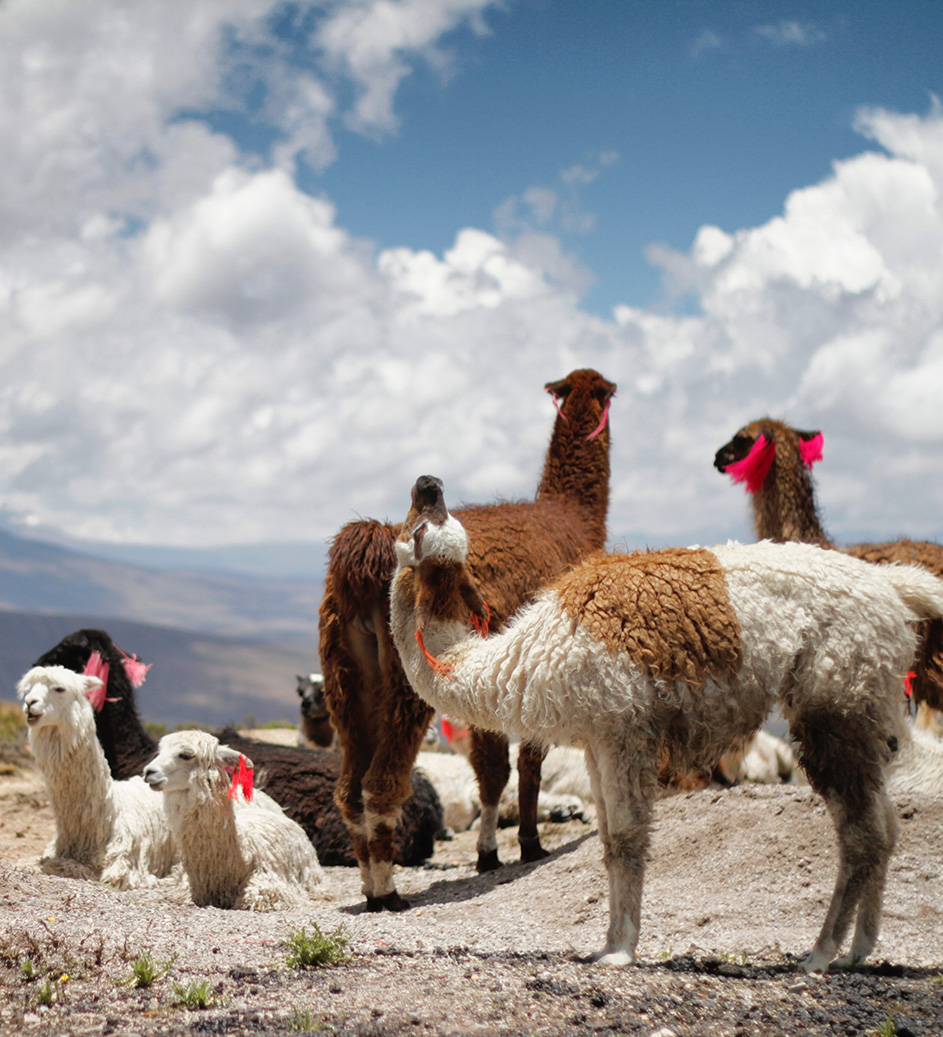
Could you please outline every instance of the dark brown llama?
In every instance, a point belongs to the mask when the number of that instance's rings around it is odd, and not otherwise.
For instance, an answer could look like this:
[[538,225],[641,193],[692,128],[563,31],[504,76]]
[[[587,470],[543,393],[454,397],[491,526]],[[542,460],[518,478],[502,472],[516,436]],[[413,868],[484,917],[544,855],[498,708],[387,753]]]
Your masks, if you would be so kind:
[[[341,754],[318,749],[276,745],[243,737],[231,728],[217,734],[223,742],[254,761],[257,782],[309,836],[323,865],[355,865],[347,829],[332,795],[340,774]],[[157,743],[145,730],[137,710],[133,685],[126,668],[126,657],[104,630],[82,629],[69,634],[33,664],[42,666],[61,665],[81,673],[93,651],[109,664],[103,707],[96,711],[97,733],[114,779],[122,780],[142,773],[144,767],[157,753]],[[442,806],[431,783],[418,771],[407,777],[410,792],[404,804],[402,823],[394,836],[394,859],[400,864],[419,865],[433,853],[435,836],[442,826]]]
[[[345,762],[335,796],[350,830],[369,910],[405,910],[409,905],[394,889],[389,838],[408,788],[408,776],[434,712],[409,687],[389,630],[389,593],[396,562],[394,544],[401,527],[374,521],[356,521],[342,528],[331,546],[324,598],[320,610],[320,654],[326,696]],[[593,370],[576,370],[563,380],[546,384],[559,409],[535,501],[467,507],[457,512],[475,545],[467,561],[489,604],[491,630],[497,630],[545,583],[584,556],[605,546],[609,482],[609,403],[617,387]],[[469,757],[479,784],[482,811],[478,844],[478,871],[483,872],[499,867],[496,833],[499,797],[509,777],[508,744],[505,735],[473,729]],[[544,747],[524,742],[518,757],[521,860],[532,861],[545,857],[537,832],[536,811]]]
[[[716,452],[714,464],[718,470],[744,483],[752,498],[755,531],[758,538],[778,541],[800,541],[835,548],[824,530],[819,517],[811,474],[811,466],[821,458],[822,436],[820,432],[798,430],[773,419],[760,419],[741,428],[730,441]],[[943,708],[943,620],[933,619],[922,622],[918,628],[918,648],[911,687],[914,701],[938,709]],[[920,564],[939,577],[943,577],[943,546],[933,542],[904,540],[883,543],[850,545],[839,550],[872,563],[904,562]]]

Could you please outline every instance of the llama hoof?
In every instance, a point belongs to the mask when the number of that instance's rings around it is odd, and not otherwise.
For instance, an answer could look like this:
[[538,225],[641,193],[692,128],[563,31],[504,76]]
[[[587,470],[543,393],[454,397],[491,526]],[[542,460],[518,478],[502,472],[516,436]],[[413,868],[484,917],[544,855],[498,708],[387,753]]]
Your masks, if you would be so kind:
[[549,851],[543,849],[540,844],[538,839],[520,839],[521,855],[521,862],[526,863],[530,863],[545,859],[550,856]]
[[395,891],[380,897],[374,897],[368,896],[366,902],[366,910],[372,913],[376,913],[384,911],[401,912],[408,910],[411,904]]
[[599,965],[620,967],[635,964],[635,956],[626,950],[618,950],[609,952],[602,952],[593,959],[594,963]]
[[502,865],[498,857],[497,849],[485,852],[479,852],[476,868],[477,872],[480,874],[496,870]]
[[828,970],[830,959],[824,955],[815,951],[811,951],[800,963],[800,967],[805,973],[824,972]]

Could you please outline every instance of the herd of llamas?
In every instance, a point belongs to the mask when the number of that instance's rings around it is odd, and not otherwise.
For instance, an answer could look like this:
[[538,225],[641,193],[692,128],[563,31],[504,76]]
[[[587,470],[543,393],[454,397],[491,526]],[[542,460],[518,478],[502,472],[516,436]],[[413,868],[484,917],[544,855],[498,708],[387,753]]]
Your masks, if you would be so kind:
[[[134,695],[148,668],[118,648],[104,630],[80,629],[40,656],[18,684],[35,761],[48,786],[57,830],[39,865],[47,874],[105,882],[119,889],[169,882],[198,906],[280,911],[332,898],[322,865],[358,866],[367,911],[405,911],[410,905],[395,889],[394,867],[428,860],[436,839],[478,815],[477,870],[499,868],[496,829],[510,818],[517,825],[522,862],[542,859],[538,819],[580,817],[592,801],[609,882],[609,934],[594,961],[617,965],[635,962],[654,799],[663,785],[735,780],[746,772],[746,751],[765,755],[772,781],[797,765],[827,804],[839,845],[838,876],[819,936],[802,965],[809,972],[865,960],[877,941],[887,870],[899,827],[889,790],[943,791],[943,743],[927,731],[943,701],[943,546],[906,540],[836,549],[821,526],[810,474],[822,454],[822,436],[764,418],[745,426],[716,453],[714,464],[751,494],[757,543],[626,553],[606,553],[610,468],[610,408],[617,386],[593,370],[578,370],[546,387],[557,412],[535,499],[448,510],[444,485],[435,475],[417,478],[403,523],[360,520],[343,526],[331,543],[319,624],[320,672],[298,677],[301,719],[298,746],[280,746],[226,731],[180,731],[155,741],[142,726]],[[468,756],[427,752],[436,714]],[[794,751],[759,730],[775,707],[788,724]],[[849,952],[836,958],[852,927]]]

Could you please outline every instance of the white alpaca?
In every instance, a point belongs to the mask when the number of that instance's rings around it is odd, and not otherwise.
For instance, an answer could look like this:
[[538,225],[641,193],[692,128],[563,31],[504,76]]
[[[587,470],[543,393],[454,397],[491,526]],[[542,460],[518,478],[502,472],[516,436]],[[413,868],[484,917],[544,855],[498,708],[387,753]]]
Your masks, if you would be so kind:
[[912,724],[911,729],[911,740],[902,746],[901,750],[889,764],[886,773],[888,789],[894,793],[915,792],[938,796],[943,795],[943,742],[931,731]]
[[835,552],[801,544],[755,544],[594,557],[556,580],[502,632],[486,640],[469,633],[468,614],[485,623],[488,611],[464,565],[468,536],[445,507],[440,480],[422,476],[413,489],[413,504],[397,545],[398,565],[391,592],[392,633],[411,686],[436,709],[474,724],[551,742],[578,739],[585,748],[609,879],[610,931],[599,960],[613,965],[635,961],[643,877],[659,759],[664,750],[680,767],[715,764],[723,752],[758,729],[775,702],[787,717],[810,783],[826,798],[840,844],[840,871],[823,927],[804,969],[827,969],[857,912],[856,928],[847,961],[864,960],[876,943],[887,868],[899,825],[884,788],[883,767],[894,748],[908,738],[900,704],[901,681],[915,653],[914,622],[943,615],[943,583],[916,566],[871,566]]
[[240,790],[230,799],[231,781],[226,769],[237,767],[241,758],[249,769],[252,763],[205,731],[184,731],[164,736],[159,742],[158,755],[144,768],[144,779],[152,788],[163,793],[163,804],[170,827],[179,848],[195,905],[267,911],[310,905],[312,899],[330,899],[315,849],[302,828],[284,814],[276,802],[257,789],[248,803]]
[[159,804],[140,776],[121,781],[113,780],[97,737],[93,708],[85,695],[103,684],[97,677],[83,675],[61,666],[32,667],[17,685],[29,731],[29,740],[37,765],[46,780],[56,821],[56,835],[39,864],[45,873],[64,877],[99,880],[120,889],[151,885],[171,871],[175,858],[173,839]]

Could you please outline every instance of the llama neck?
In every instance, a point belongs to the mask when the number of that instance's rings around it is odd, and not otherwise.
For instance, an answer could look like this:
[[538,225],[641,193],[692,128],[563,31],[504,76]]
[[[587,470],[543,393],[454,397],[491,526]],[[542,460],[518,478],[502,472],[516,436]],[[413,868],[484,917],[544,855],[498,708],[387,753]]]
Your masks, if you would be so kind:
[[826,546],[830,544],[818,516],[811,476],[792,444],[777,440],[775,458],[762,486],[753,497],[754,525],[758,539],[771,539],[778,542],[795,541]]
[[600,549],[605,545],[610,473],[609,453],[610,436],[608,423],[592,440],[588,439],[598,422],[587,410],[574,410],[565,421],[561,414],[557,416],[547,454],[543,473],[537,492],[537,500],[552,500],[565,502],[581,511],[589,529],[594,549]]
[[112,776],[117,779],[124,779],[141,773],[146,762],[157,753],[157,744],[147,733],[142,724],[133,700],[125,696],[134,695],[128,684],[128,691],[120,691],[115,701],[106,701],[104,708],[96,716],[96,727]]
[[190,792],[165,793],[165,807],[169,825],[175,841],[180,848],[183,866],[187,874],[192,899],[197,906],[231,907],[240,891],[249,869],[239,843],[234,807],[225,790],[216,789],[206,798]]
[[104,754],[95,736],[93,723],[89,717],[86,729],[72,730],[59,726],[38,729],[29,733],[35,761],[43,774],[48,789],[56,823],[56,854],[74,859],[94,867],[102,865],[104,849],[111,837],[115,815],[112,781]]

